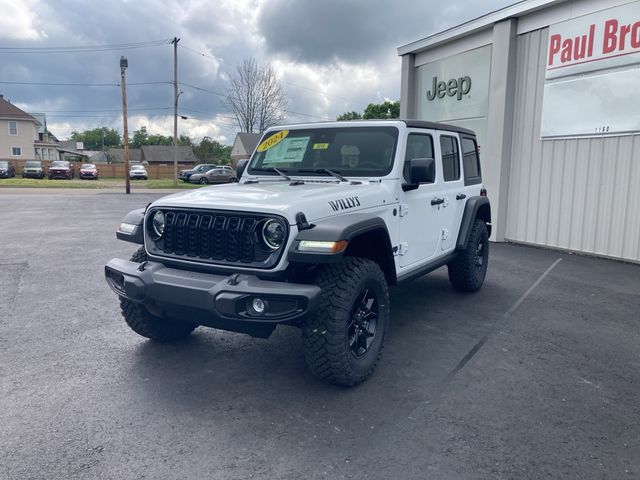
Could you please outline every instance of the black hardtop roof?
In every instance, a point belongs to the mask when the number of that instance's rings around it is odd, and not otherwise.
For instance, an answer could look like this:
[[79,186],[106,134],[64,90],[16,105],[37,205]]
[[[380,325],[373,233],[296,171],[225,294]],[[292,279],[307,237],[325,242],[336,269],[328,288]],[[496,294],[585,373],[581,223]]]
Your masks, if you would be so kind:
[[440,130],[453,131],[464,134],[470,135],[475,137],[475,132],[469,129],[453,125],[435,122],[417,120],[407,119],[401,119],[408,127],[413,128],[420,128],[436,130]]

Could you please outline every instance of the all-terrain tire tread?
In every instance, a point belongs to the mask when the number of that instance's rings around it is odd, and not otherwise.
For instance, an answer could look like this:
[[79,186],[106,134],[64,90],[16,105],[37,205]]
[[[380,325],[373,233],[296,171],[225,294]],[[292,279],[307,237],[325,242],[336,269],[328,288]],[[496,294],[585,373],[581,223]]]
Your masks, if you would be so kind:
[[[303,325],[303,335],[305,360],[312,373],[325,380],[339,385],[352,386],[365,380],[374,370],[384,347],[384,335],[389,316],[389,299],[385,275],[376,263],[368,259],[347,256],[342,262],[326,266],[320,270],[315,282],[322,290],[320,303],[317,313]],[[349,358],[350,353],[345,344],[345,317],[351,314],[353,286],[364,277],[371,277],[384,286],[384,298],[379,300],[379,315],[386,315],[386,322],[384,322],[380,347],[373,362],[365,372],[355,372]]]
[[[142,336],[160,342],[167,342],[186,337],[195,329],[197,325],[164,318],[157,317],[152,315],[140,304],[121,297],[120,300],[121,311],[126,323],[133,331]],[[143,245],[131,257],[130,261],[140,263],[147,260],[147,254]]]
[[488,248],[489,250],[488,236],[485,222],[480,219],[476,219],[472,227],[465,250],[460,251],[456,259],[448,265],[448,274],[450,282],[455,289],[462,292],[475,292],[479,290],[483,284],[486,271],[486,264],[483,272],[479,274],[476,264],[475,253],[475,248],[479,238],[482,238],[487,254],[484,261],[488,260]]

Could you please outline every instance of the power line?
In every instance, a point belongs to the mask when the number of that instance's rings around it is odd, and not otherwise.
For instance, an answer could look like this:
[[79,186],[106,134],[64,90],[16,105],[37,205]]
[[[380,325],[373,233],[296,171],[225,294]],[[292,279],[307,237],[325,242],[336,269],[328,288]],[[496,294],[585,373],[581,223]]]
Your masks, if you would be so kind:
[[[48,112],[44,112],[45,114],[54,113],[100,113],[117,112],[119,113],[123,110],[119,109],[97,109],[95,110],[49,110]],[[129,111],[140,111],[163,110],[170,110],[172,107],[134,107],[132,108],[128,108]]]
[[194,49],[186,46],[182,44],[179,44],[178,46],[199,56],[200,56],[214,60],[218,62],[220,61],[219,59],[213,56],[204,53]]
[[115,44],[87,46],[68,46],[46,47],[0,47],[0,53],[17,53],[21,54],[30,53],[44,53],[48,54],[63,53],[76,53],[95,52],[130,49],[146,48],[160,46],[168,44],[169,39],[161,39],[142,42]]
[[[62,86],[85,87],[120,87],[120,83],[67,83],[45,82],[28,82],[6,81],[0,81],[0,84],[13,85],[42,86]],[[129,86],[154,85],[165,84],[169,84],[172,82],[166,81],[154,81],[152,82],[133,82],[126,85]]]

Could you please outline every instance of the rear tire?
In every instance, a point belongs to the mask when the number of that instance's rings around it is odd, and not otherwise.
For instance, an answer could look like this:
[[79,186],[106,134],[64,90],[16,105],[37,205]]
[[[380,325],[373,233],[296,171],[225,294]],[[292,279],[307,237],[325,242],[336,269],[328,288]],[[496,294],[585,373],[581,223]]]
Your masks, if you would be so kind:
[[[158,342],[167,342],[176,340],[187,337],[197,326],[196,324],[156,316],[151,314],[142,304],[120,297],[121,312],[127,324],[133,331],[142,336]],[[140,247],[131,257],[130,261],[140,263],[147,260],[147,255],[144,247]]]
[[489,247],[488,234],[485,222],[476,218],[468,238],[465,250],[459,252],[457,258],[453,262],[448,265],[448,269],[449,279],[454,289],[463,292],[477,292],[482,286],[486,275],[489,252]]
[[314,281],[322,290],[319,309],[312,318],[308,319],[303,326],[303,337],[305,360],[312,373],[321,378],[335,384],[347,386],[353,386],[367,379],[374,370],[383,350],[385,337],[389,322],[389,295],[386,279],[378,264],[369,259],[354,257],[346,257],[341,263],[329,265],[322,268]]

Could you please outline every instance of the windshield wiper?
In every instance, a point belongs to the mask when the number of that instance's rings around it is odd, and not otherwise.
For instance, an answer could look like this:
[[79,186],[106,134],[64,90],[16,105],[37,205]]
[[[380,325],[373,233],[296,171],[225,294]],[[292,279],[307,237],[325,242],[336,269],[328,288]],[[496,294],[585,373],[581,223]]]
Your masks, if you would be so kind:
[[343,182],[348,182],[352,184],[359,184],[362,182],[350,180],[343,176],[339,174],[339,172],[324,168],[319,168],[317,169],[301,169],[296,171],[303,173],[324,173],[332,176]]
[[269,172],[273,172],[278,174],[284,178],[289,181],[292,179],[287,175],[284,172],[288,171],[283,169],[282,170],[272,167],[268,167],[266,168],[252,168],[253,171]]

